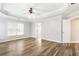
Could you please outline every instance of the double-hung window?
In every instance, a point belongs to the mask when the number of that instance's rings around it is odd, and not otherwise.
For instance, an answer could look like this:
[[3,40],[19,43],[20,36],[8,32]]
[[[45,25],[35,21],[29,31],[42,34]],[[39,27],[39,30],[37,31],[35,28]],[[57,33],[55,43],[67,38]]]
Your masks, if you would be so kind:
[[8,36],[11,36],[22,35],[24,34],[24,23],[12,22],[8,22]]

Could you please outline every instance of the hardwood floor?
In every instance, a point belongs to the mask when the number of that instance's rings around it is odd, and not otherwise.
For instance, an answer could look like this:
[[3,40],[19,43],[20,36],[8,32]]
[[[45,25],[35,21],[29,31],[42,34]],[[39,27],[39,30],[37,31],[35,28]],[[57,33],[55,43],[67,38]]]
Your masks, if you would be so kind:
[[70,43],[72,44],[66,43],[60,43],[52,42],[44,40],[42,42],[42,46],[38,46],[37,40],[33,38],[26,38],[28,39],[23,39],[11,41],[2,43],[0,43],[0,56],[79,56],[79,43]]

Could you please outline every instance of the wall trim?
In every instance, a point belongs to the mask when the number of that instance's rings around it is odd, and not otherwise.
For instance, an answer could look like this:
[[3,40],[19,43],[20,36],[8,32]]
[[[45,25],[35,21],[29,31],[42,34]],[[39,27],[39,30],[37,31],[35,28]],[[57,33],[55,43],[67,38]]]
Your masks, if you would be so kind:
[[29,38],[33,38],[31,37],[21,37],[23,38],[19,37],[17,38],[12,38],[14,39],[10,38],[12,39],[0,40],[0,43],[11,41],[14,41],[23,39],[27,38],[25,39]]
[[[24,38],[20,38],[10,39],[9,41],[9,39],[1,41],[0,42],[1,43],[12,41],[14,41],[18,40],[31,38],[35,39],[35,37],[22,37]],[[54,40],[42,39],[43,40],[51,41],[52,42],[63,43],[79,43],[79,41],[76,41],[64,42]]]

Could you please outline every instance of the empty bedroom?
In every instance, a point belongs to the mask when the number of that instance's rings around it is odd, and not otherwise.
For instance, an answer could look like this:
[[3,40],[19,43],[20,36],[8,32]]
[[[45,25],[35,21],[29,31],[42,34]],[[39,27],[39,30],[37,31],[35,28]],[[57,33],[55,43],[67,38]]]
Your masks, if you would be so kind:
[[0,3],[0,56],[79,56],[79,3]]

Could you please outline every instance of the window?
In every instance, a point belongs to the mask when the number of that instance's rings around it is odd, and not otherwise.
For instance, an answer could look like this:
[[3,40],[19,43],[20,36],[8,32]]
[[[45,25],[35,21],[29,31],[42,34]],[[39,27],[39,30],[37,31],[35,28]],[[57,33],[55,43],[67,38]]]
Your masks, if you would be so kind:
[[9,22],[8,25],[8,34],[9,36],[22,35],[24,34],[24,25],[25,24],[21,23]]
[[17,35],[23,35],[24,33],[24,24],[20,23],[19,25],[18,23],[17,31]]

